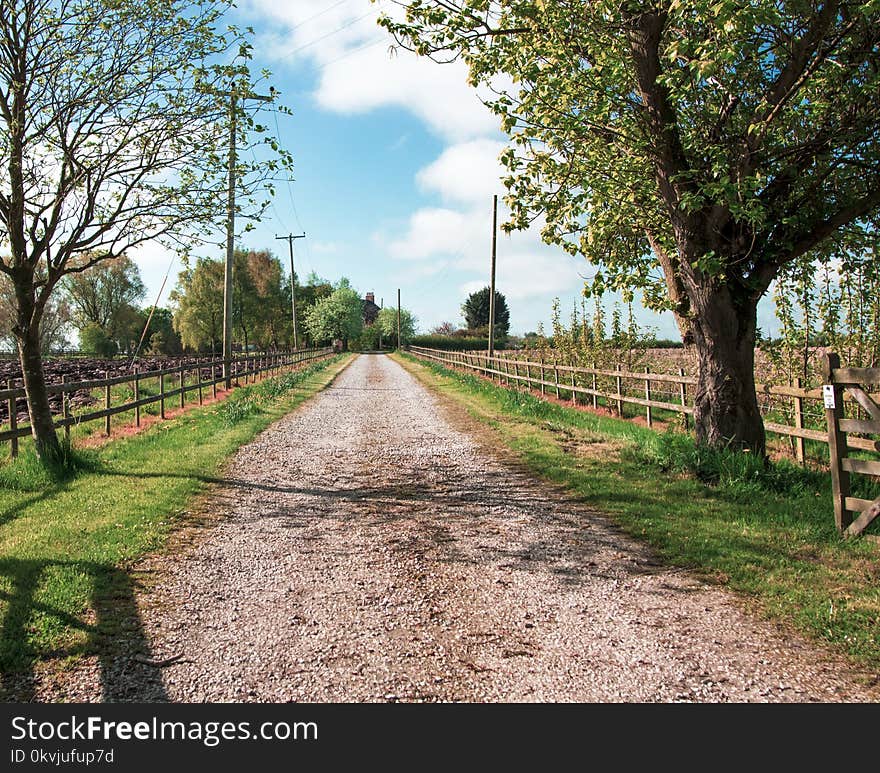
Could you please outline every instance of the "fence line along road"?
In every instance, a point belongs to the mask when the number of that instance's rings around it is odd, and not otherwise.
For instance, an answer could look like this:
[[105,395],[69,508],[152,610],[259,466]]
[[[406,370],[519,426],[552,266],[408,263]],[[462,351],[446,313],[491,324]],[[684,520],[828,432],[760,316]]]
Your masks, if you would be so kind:
[[[411,346],[407,350],[419,358],[520,386],[538,389],[543,396],[550,392],[558,398],[567,398],[577,405],[579,396],[594,408],[603,405],[623,418],[625,404],[643,407],[646,424],[651,427],[655,422],[654,409],[678,413],[684,430],[688,428],[689,418],[693,413],[693,388],[697,380],[679,368],[677,374],[626,371],[618,364],[614,370],[564,365],[555,360],[527,359],[505,353],[489,357],[487,351],[442,350]],[[759,400],[785,402],[785,415],[792,418],[793,424],[765,420],[764,425],[767,432],[792,438],[796,460],[803,466],[806,462],[805,440],[828,444],[822,389],[803,389],[797,379],[794,386],[755,385]],[[877,444],[868,438],[848,436],[848,448],[877,452]],[[847,402],[858,416],[862,408],[847,396]],[[814,417],[823,428],[807,426],[809,417]],[[638,391],[631,387],[634,381]],[[665,400],[656,399],[661,394]]]
[[[179,397],[179,407],[185,407],[187,393],[198,391],[198,404],[203,403],[203,390],[210,387],[213,397],[217,397],[217,385],[223,383],[223,358],[189,363],[168,368],[141,372],[135,367],[131,373],[102,379],[73,382],[67,380],[46,386],[49,395],[62,395],[62,414],[53,421],[55,428],[63,428],[68,438],[71,426],[103,419],[105,423],[104,432],[110,436],[112,415],[134,410],[136,427],[141,425],[141,407],[159,402],[159,417],[165,419],[166,402],[175,397]],[[254,383],[260,375],[278,373],[306,362],[325,358],[335,353],[331,347],[306,349],[289,352],[275,352],[237,357],[232,361],[232,379],[238,384]],[[0,432],[0,442],[10,441],[11,457],[18,455],[18,440],[31,434],[30,425],[19,425],[17,421],[17,401],[25,398],[25,389],[11,384],[0,391],[0,402],[7,402],[9,428]],[[69,398],[74,392],[104,389],[102,408],[73,416]],[[134,399],[112,406],[111,386],[130,383]],[[141,397],[141,387],[150,380],[158,381],[158,393]],[[203,377],[207,370],[209,378]]]

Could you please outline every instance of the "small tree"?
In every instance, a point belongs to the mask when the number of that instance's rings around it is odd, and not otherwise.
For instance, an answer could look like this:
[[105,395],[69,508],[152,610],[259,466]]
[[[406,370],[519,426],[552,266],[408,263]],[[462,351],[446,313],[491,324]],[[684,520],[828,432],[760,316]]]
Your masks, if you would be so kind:
[[[489,319],[489,312],[490,289],[488,286],[471,294],[462,306],[462,313],[470,331],[476,331],[482,328],[488,329]],[[495,295],[495,337],[501,339],[509,333],[509,312],[505,297],[496,288]]]
[[[379,327],[386,342],[397,344],[397,325],[398,315],[397,308],[388,307],[380,310],[375,325]],[[400,314],[400,341],[402,345],[410,342],[416,333],[417,318],[407,309],[401,307]]]
[[105,330],[96,323],[89,323],[84,326],[80,332],[80,348],[83,353],[105,358],[114,356],[117,352],[117,345],[107,334]]

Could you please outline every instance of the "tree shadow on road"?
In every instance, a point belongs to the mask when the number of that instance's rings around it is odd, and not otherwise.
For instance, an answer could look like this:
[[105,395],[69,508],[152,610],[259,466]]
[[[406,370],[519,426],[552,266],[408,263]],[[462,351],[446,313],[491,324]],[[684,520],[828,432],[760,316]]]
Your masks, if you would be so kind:
[[[50,658],[59,662],[71,656],[96,655],[100,672],[101,694],[95,698],[105,702],[133,700],[167,701],[160,673],[155,668],[137,662],[135,658],[150,659],[150,645],[144,630],[135,594],[137,584],[129,572],[112,565],[85,561],[39,560],[0,558],[0,597],[5,607],[0,625],[0,699],[9,702],[28,702],[40,699],[36,689],[38,664]],[[64,593],[67,586],[87,582],[89,591],[88,607],[78,615],[72,615],[53,605],[50,586]],[[50,650],[41,645],[40,631],[67,628],[72,630],[70,645]]]

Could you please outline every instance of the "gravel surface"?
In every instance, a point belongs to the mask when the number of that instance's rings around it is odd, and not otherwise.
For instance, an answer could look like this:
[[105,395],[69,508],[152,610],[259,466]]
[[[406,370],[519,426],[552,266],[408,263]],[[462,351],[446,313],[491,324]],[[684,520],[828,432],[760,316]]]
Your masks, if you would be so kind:
[[151,578],[139,595],[141,637],[150,666],[129,654],[90,660],[39,685],[36,700],[241,701],[278,702],[466,701],[470,702],[877,701],[877,688],[864,687],[842,663],[744,612],[734,597],[687,574],[660,566],[648,551],[620,533],[600,515],[489,452],[478,433],[463,430],[461,410],[444,406],[399,366],[384,356],[360,356],[327,390],[240,450],[227,470],[228,485],[211,496],[207,506],[224,517],[179,543],[177,553],[154,556],[137,567],[138,576]]

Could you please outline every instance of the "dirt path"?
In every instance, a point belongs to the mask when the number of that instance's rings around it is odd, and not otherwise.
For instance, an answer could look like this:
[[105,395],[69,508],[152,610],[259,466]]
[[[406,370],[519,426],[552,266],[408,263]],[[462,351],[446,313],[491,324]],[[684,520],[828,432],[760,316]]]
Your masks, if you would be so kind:
[[139,599],[143,629],[155,662],[180,655],[175,663],[157,669],[124,656],[86,662],[57,685],[43,685],[42,699],[221,701],[837,701],[877,700],[877,692],[859,686],[846,669],[800,641],[782,638],[775,628],[746,616],[732,598],[682,572],[664,568],[595,513],[515,468],[489,457],[476,439],[455,428],[436,399],[395,363],[382,356],[360,356],[330,387],[304,408],[273,426],[238,453],[228,472],[229,484],[210,501],[227,516],[202,534],[173,563],[156,556],[139,569],[156,578]]

